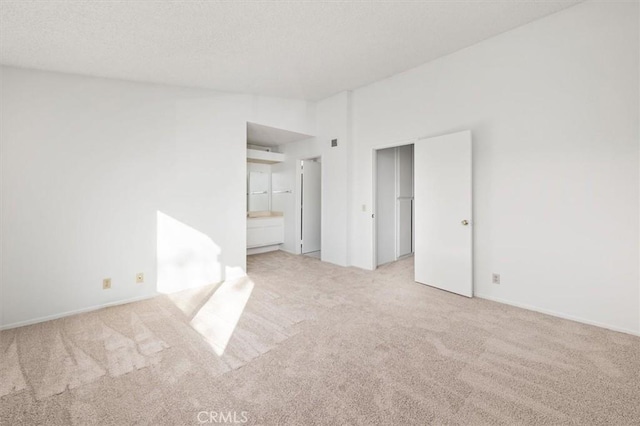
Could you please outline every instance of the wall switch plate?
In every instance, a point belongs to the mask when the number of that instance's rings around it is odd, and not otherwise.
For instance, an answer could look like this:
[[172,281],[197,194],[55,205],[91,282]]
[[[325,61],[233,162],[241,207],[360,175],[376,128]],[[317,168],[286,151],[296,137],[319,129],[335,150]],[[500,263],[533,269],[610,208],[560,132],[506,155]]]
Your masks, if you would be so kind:
[[500,284],[500,274],[493,273],[492,276],[492,283],[495,284]]
[[143,273],[139,273],[137,274],[136,275],[136,283],[143,283],[144,281],[144,275]]
[[111,287],[111,280],[110,278],[106,278],[104,279],[103,280],[103,289],[110,289]]
[[366,212],[366,204],[362,204],[362,212]]

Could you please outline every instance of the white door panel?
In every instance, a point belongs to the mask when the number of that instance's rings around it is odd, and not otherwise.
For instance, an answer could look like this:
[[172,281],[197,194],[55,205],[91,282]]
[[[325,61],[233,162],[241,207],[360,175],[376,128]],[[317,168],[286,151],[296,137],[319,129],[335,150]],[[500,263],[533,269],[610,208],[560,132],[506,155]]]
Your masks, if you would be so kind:
[[415,281],[469,297],[473,296],[472,269],[472,159],[471,132],[465,131],[448,135],[420,140],[414,146],[415,197]]

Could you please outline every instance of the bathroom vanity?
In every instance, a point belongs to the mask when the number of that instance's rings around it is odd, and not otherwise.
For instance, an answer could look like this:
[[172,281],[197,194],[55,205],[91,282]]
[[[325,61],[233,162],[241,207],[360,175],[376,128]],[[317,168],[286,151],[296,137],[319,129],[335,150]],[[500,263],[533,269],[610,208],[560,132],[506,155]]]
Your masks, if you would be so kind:
[[250,249],[254,249],[261,248],[261,250],[251,250],[254,252],[260,252],[278,249],[278,245],[284,243],[284,218],[282,212],[264,211],[255,211],[247,213],[247,244],[248,254]]
[[279,249],[280,244],[284,243],[284,216],[282,212],[271,210],[283,203],[279,198],[274,201],[274,197],[281,197],[292,192],[288,190],[273,190],[272,185],[271,165],[283,160],[284,156],[278,153],[264,152],[253,150],[248,150],[247,187],[247,254],[255,254]]

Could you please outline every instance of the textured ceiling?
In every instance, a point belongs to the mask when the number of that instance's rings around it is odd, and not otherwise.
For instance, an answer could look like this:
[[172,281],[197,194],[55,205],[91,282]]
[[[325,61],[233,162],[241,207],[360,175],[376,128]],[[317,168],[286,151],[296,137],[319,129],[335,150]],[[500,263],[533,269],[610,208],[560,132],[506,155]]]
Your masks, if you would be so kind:
[[580,0],[554,1],[535,0],[399,1],[156,1],[150,0],[128,1],[107,0],[103,1],[13,1],[1,0],[0,5],[0,64],[133,80],[212,88],[225,91],[317,100],[341,91],[356,88],[408,69],[575,4]]

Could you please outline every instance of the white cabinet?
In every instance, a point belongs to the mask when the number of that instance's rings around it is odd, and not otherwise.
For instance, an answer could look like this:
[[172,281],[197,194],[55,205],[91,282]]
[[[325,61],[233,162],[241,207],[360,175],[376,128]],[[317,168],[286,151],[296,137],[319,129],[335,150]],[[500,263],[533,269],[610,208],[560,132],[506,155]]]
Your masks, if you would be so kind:
[[252,248],[276,245],[280,244],[284,242],[284,218],[281,214],[276,216],[273,212],[267,212],[267,215],[260,217],[247,217],[247,248]]

